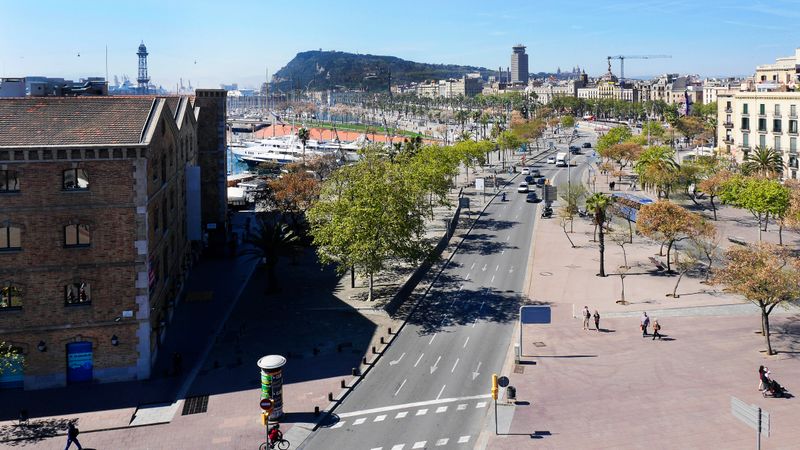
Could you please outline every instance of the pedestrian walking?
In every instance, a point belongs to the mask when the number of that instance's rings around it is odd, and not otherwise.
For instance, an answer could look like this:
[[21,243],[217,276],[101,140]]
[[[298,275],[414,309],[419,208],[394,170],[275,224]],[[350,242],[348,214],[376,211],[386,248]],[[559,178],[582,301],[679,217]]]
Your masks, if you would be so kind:
[[644,337],[648,335],[647,331],[648,325],[649,327],[650,320],[646,312],[643,312],[643,315],[641,316],[640,325],[642,333],[642,337]]
[[67,442],[65,450],[67,450],[71,447],[72,443],[75,443],[78,449],[78,450],[82,450],[82,447],[77,438],[80,432],[78,428],[77,429],[71,421],[68,425],[67,436]]
[[585,330],[589,330],[590,328],[590,322],[591,314],[588,308],[588,306],[585,306],[582,313],[583,317],[583,329]]
[[657,336],[660,341],[662,337],[659,333],[661,327],[657,319],[655,321],[654,319],[653,330],[653,336],[652,340],[655,340]]
[[600,331],[599,324],[600,320],[600,316],[598,311],[596,309],[593,315],[596,331]]
[[611,191],[613,191],[616,183],[613,181],[612,180],[609,184],[609,187]]

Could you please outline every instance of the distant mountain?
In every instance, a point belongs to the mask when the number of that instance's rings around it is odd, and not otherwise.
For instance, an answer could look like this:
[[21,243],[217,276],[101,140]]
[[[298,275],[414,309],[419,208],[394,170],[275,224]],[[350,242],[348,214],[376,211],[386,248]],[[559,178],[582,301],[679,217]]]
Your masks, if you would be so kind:
[[431,64],[408,61],[396,57],[364,54],[356,54],[334,51],[308,51],[299,53],[284,67],[274,74],[272,87],[287,91],[291,89],[312,90],[328,89],[337,87],[349,89],[363,89],[371,91],[387,91],[391,80],[391,84],[401,84],[411,82],[418,82],[430,79],[442,79],[460,77],[466,74],[479,72],[485,78],[491,73],[487,68],[444,64]]

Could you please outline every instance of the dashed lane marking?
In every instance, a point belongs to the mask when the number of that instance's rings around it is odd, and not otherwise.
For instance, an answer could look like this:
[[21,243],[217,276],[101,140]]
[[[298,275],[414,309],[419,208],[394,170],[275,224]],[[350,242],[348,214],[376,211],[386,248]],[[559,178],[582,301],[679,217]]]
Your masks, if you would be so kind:
[[428,410],[427,408],[423,408],[423,409],[418,410],[415,415],[417,416],[426,415]]
[[447,438],[441,438],[443,439],[439,439],[436,443],[436,446],[442,446],[446,445],[449,441],[449,439]]
[[398,414],[394,417],[394,419],[398,419],[405,418],[408,414],[408,412],[407,411],[403,411],[403,412],[396,413]]
[[398,396],[397,395],[400,391],[406,382],[408,380],[406,379],[405,378],[395,393],[394,396]]
[[446,406],[441,406],[436,409],[435,413],[442,413],[447,411],[448,407]]
[[[492,396],[489,394],[482,394],[480,395],[452,398],[444,398],[440,400],[431,400],[404,404],[375,408],[372,409],[348,412],[338,414],[338,418],[344,418],[382,413],[390,411],[394,411],[404,409],[410,409],[418,407],[434,405],[447,403],[462,402],[472,400],[486,399]],[[485,408],[486,403],[484,400],[482,403]]]
[[424,353],[422,353],[419,357],[415,364],[414,363],[414,367],[418,367],[417,366],[421,360],[424,355]]
[[436,336],[436,334],[434,334],[429,342],[429,345],[432,344],[432,343],[434,340]]
[[465,343],[464,343],[462,348],[466,348],[467,344],[469,341],[470,337],[468,336],[465,341]]
[[487,403],[488,402],[479,402],[476,404],[476,408],[482,408],[486,407]]
[[446,386],[447,385],[443,385],[439,393],[436,398],[438,400],[441,396]]
[[464,436],[461,436],[458,441],[458,443],[468,443],[470,439],[470,436],[468,435]]
[[457,359],[452,369],[451,368],[451,372],[452,374],[455,370],[457,366],[460,359],[458,357]]
[[334,424],[329,428],[331,428],[333,429],[342,427],[346,422],[344,421],[340,421]]
[[458,404],[457,407],[457,411],[464,410],[467,408],[467,404]]
[[387,416],[385,415],[377,415],[373,421],[374,422],[380,422],[385,420]]
[[412,447],[412,449],[419,449],[424,448],[427,441],[418,441],[417,443],[416,441]]
[[363,424],[366,420],[366,418],[358,418],[360,419],[356,419],[353,423],[353,425],[358,425]]
[[405,446],[405,444],[397,444],[399,445],[395,445],[390,449],[393,450],[403,450],[403,449]]

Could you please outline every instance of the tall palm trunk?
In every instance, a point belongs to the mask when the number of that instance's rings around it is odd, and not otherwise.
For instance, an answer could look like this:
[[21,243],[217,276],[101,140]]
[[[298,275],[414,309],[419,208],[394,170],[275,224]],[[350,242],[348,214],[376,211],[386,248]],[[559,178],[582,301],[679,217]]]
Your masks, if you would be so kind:
[[602,277],[606,277],[604,266],[604,253],[605,249],[604,238],[604,232],[602,223],[598,225],[599,231],[599,240],[600,262],[600,270],[598,275]]

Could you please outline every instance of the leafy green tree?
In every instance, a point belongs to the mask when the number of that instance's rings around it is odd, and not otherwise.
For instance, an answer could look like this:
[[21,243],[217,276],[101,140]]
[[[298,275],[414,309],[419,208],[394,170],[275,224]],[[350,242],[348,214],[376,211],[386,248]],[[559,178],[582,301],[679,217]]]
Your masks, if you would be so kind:
[[605,277],[604,257],[605,247],[604,230],[605,224],[608,218],[609,209],[614,201],[613,197],[600,193],[595,193],[586,200],[586,207],[588,212],[592,215],[594,223],[599,229],[599,241],[600,263],[598,276]]
[[780,218],[785,216],[790,207],[790,191],[788,187],[782,185],[779,181],[755,177],[749,177],[737,175],[726,181],[721,189],[720,198],[723,203],[750,211],[757,218],[759,225],[759,242],[762,238],[761,232],[766,230],[769,216]]
[[699,184],[699,189],[707,194],[709,198],[713,213],[713,218],[715,222],[717,219],[717,207],[715,204],[714,200],[720,193],[724,185],[733,175],[730,171],[722,169],[702,180]]
[[783,171],[784,166],[781,153],[776,150],[761,146],[757,146],[754,150],[745,157],[742,166],[742,172],[747,175],[757,175],[766,178],[774,178],[780,175]]
[[587,189],[582,184],[576,183],[562,183],[558,188],[559,196],[563,202],[560,207],[561,211],[563,212],[562,217],[567,219],[570,224],[570,232],[573,232],[573,223],[575,215],[577,215],[579,211],[579,203],[585,198],[588,193]]
[[290,256],[297,252],[299,239],[287,224],[276,222],[271,223],[259,216],[257,220],[258,226],[253,233],[244,239],[244,243],[251,245],[241,252],[245,255],[264,260],[264,266],[267,276],[267,292],[272,293],[281,291],[276,274],[276,268],[281,256]]
[[642,188],[652,188],[656,189],[658,198],[668,198],[673,187],[680,182],[680,168],[674,159],[674,152],[671,148],[664,146],[651,146],[644,150],[639,156],[634,166],[634,170],[639,177]]
[[509,130],[501,132],[497,139],[498,145],[505,155],[507,151],[519,148],[523,143],[522,139],[516,135],[513,131]]
[[605,157],[605,152],[614,145],[622,143],[631,138],[632,134],[630,129],[626,126],[618,126],[613,128],[612,128],[604,135],[599,138],[597,142],[596,148],[599,155]]
[[561,118],[561,124],[562,128],[566,129],[570,129],[574,127],[575,125],[575,117],[571,115],[566,115]]
[[665,135],[665,131],[663,126],[660,122],[652,121],[648,121],[643,124],[641,136],[645,137],[645,141],[649,146],[648,138],[650,142],[659,142],[663,141]]
[[786,307],[791,304],[796,304],[800,295],[800,272],[797,259],[792,257],[786,249],[765,243],[744,246],[734,246],[728,249],[724,267],[716,271],[713,282],[724,286],[727,291],[743,296],[748,301],[758,306],[761,311],[762,334],[766,339],[767,352],[770,356],[775,353],[771,348],[769,314],[778,306]]
[[706,125],[702,119],[698,117],[688,116],[678,118],[677,125],[677,129],[687,138],[690,143],[694,143],[696,137],[702,133],[706,129]]
[[340,168],[323,184],[319,200],[307,213],[318,255],[323,262],[337,264],[337,269],[341,274],[351,266],[369,277],[369,300],[373,300],[374,276],[393,258],[417,262],[428,253],[429,247],[424,239],[424,219],[430,203],[421,185],[430,181],[429,174],[413,176],[411,167],[416,168],[421,166],[403,163],[395,164],[382,157],[382,149],[367,147],[358,163]]
[[637,230],[642,234],[653,239],[657,239],[667,244],[667,270],[671,272],[671,251],[675,242],[688,238],[712,234],[714,227],[701,216],[667,200],[663,200],[654,203],[642,206],[637,215]]

